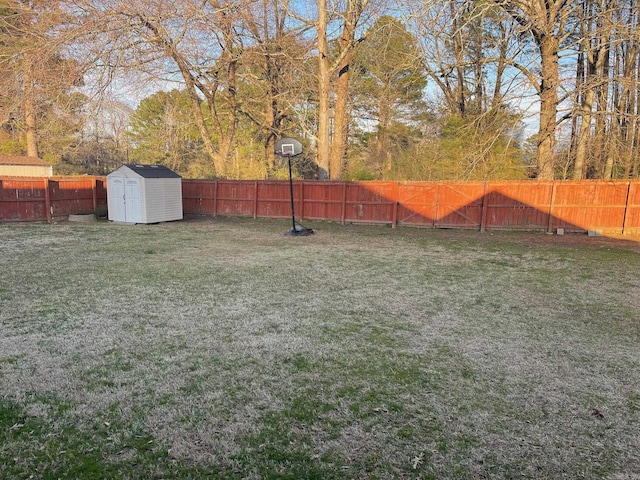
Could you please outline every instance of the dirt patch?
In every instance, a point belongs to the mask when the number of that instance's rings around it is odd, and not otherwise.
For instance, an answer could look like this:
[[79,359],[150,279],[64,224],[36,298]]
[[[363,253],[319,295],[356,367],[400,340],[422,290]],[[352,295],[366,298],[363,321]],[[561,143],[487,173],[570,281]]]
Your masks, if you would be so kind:
[[526,244],[548,247],[560,246],[563,247],[588,247],[607,248],[624,249],[640,253],[640,237],[636,237],[609,235],[595,236],[591,237],[586,234],[575,233],[565,234],[566,235],[521,233],[521,240]]

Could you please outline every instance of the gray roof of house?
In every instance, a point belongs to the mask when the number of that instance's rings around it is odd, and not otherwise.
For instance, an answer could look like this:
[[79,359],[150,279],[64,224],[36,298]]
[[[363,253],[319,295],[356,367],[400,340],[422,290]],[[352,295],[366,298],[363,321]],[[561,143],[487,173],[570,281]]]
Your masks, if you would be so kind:
[[145,178],[181,178],[179,175],[167,167],[163,165],[152,165],[130,164],[124,165],[141,176]]
[[21,156],[15,155],[0,155],[0,165],[23,166],[44,166],[51,167],[51,164],[47,162],[36,157]]

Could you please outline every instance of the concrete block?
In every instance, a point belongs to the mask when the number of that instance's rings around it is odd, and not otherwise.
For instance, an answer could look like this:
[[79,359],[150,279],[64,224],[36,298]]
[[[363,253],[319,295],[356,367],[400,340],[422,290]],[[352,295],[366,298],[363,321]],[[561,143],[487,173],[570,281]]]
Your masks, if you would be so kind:
[[564,228],[557,228],[556,230],[556,234],[561,236],[565,234],[565,232]]
[[600,232],[596,230],[588,230],[588,236],[591,237],[596,237],[601,236],[601,232]]
[[79,222],[84,223],[93,222],[97,222],[97,218],[95,214],[69,214],[68,219],[69,222]]

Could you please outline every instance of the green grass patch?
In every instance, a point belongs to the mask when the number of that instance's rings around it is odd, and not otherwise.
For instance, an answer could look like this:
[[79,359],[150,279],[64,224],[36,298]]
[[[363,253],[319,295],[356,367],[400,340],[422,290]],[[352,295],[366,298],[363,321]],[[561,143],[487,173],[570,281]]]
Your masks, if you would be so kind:
[[137,427],[116,422],[86,423],[80,427],[63,414],[70,405],[56,405],[53,398],[38,399],[49,403],[50,408],[47,420],[31,416],[23,405],[0,399],[0,450],[2,461],[0,468],[0,478],[26,478],[56,479],[65,478],[101,479],[142,478],[156,478],[167,475],[177,478],[209,477],[217,478],[216,472],[173,460],[169,456],[167,451],[159,448],[152,436]]

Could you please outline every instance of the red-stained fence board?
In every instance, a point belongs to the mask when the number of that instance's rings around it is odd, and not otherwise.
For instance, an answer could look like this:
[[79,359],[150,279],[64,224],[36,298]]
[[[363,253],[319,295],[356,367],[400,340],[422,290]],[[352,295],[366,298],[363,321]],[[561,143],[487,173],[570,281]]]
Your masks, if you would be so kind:
[[185,214],[208,215],[216,216],[216,192],[217,182],[213,180],[182,180],[183,211]]
[[217,194],[217,214],[221,215],[240,216],[250,216],[254,215],[255,201],[255,182],[251,181],[218,181]]
[[552,228],[564,228],[568,231],[576,231],[597,230],[609,233],[621,233],[625,214],[628,190],[628,182],[608,182],[585,181],[581,182],[556,182],[556,190],[552,210]]
[[392,223],[394,216],[394,211],[397,200],[397,183],[393,182],[364,182],[360,183],[348,183],[346,187],[345,204],[345,221],[355,223],[369,223],[373,224],[380,223],[387,224]]
[[85,178],[81,179],[56,179],[49,180],[49,194],[51,202],[51,213],[55,216],[74,214],[83,214],[92,213],[95,211],[93,190],[94,182],[92,178]]
[[[291,211],[290,188],[289,182],[281,181],[264,181],[258,183],[257,209],[256,216],[268,218],[287,218],[291,216]],[[294,192],[294,203],[297,217],[302,218],[303,214],[301,200],[304,189],[303,182],[294,182],[293,188]]]
[[439,184],[435,183],[413,182],[404,182],[399,184],[397,221],[399,225],[422,226],[435,227],[437,213]]
[[549,210],[553,185],[551,182],[488,182],[487,190],[484,197],[484,203],[483,208],[487,209],[484,217],[484,229],[546,229],[549,222]]
[[435,226],[442,228],[480,228],[482,215],[483,197],[485,189],[485,184],[481,182],[449,182],[449,183],[438,183],[438,194],[436,212]]
[[306,181],[304,184],[304,218],[309,219],[332,221],[341,221],[344,206],[346,183],[338,182]]
[[628,202],[625,214],[624,232],[622,233],[635,235],[640,234],[640,182],[636,181],[632,181],[629,185],[628,198]]
[[0,179],[0,221],[41,221],[47,219],[46,202],[46,192],[45,187],[46,183],[44,179]]

